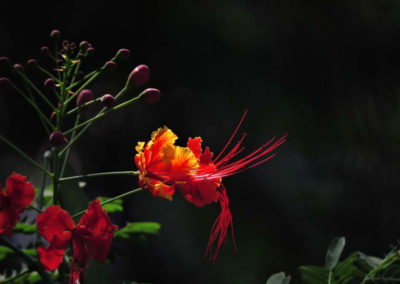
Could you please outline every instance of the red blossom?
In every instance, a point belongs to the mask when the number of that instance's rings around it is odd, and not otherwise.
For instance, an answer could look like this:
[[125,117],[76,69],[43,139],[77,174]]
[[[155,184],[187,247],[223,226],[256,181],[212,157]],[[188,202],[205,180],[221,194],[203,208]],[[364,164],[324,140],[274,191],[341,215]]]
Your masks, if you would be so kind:
[[27,206],[28,206],[33,202],[35,194],[35,190],[30,182],[26,182],[26,177],[23,176],[17,173],[13,173],[6,181],[6,188],[4,192],[0,185],[0,234],[4,234],[10,236],[13,234],[12,229],[19,220],[19,214],[23,212]]
[[102,262],[105,261],[110,249],[114,233],[118,227],[111,223],[108,215],[101,206],[99,200],[96,200],[91,203],[76,226],[68,212],[55,205],[49,207],[37,217],[37,223],[38,231],[49,243],[48,247],[38,247],[38,253],[40,260],[46,271],[51,271],[59,267],[61,263],[66,249],[71,240],[73,245],[73,259],[71,263],[70,283],[75,283],[79,278],[81,272],[86,270],[92,259]]
[[[203,153],[201,145],[202,141],[201,137],[189,138],[186,147],[175,146],[176,135],[172,131],[165,127],[154,132],[149,143],[139,142],[136,148],[138,153],[135,157],[135,162],[139,170],[139,182],[140,186],[150,191],[153,195],[163,197],[171,200],[175,190],[179,190],[186,200],[199,207],[215,202],[220,202],[221,211],[212,228],[205,254],[210,256],[210,261],[214,262],[222,245],[226,240],[228,228],[231,227],[233,241],[236,248],[232,224],[232,219],[227,192],[222,182],[222,178],[241,172],[265,162],[274,156],[271,152],[285,142],[287,134],[275,141],[275,137],[270,140],[255,151],[241,158],[236,157],[243,151],[242,142],[246,136],[245,134],[231,150],[225,153],[236,134],[246,115],[246,111],[230,139],[217,157],[213,159],[213,154],[207,146]],[[216,241],[216,246],[213,252],[213,245]]]

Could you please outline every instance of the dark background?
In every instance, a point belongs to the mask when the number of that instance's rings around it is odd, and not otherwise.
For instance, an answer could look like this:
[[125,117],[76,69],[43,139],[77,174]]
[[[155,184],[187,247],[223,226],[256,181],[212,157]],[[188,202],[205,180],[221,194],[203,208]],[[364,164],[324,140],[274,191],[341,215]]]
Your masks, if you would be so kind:
[[[98,97],[106,93],[115,94],[123,85],[130,71],[138,64],[149,64],[152,73],[151,80],[146,86],[161,89],[162,100],[154,105],[137,104],[110,115],[95,124],[75,146],[72,157],[75,170],[80,174],[116,170],[134,170],[134,147],[138,141],[147,141],[152,131],[165,124],[180,137],[178,144],[184,145],[187,137],[200,136],[215,153],[220,151],[233,132],[245,109],[250,110],[241,130],[249,135],[245,144],[249,152],[270,138],[289,132],[288,141],[278,149],[277,156],[265,164],[224,180],[230,199],[238,248],[235,255],[230,239],[227,247],[222,249],[214,266],[202,260],[210,229],[219,212],[218,204],[198,208],[187,202],[177,193],[173,202],[153,197],[145,192],[126,199],[124,212],[112,215],[113,221],[121,226],[127,221],[157,221],[163,225],[159,235],[142,243],[118,242],[114,245],[125,253],[126,257],[117,257],[109,270],[112,278],[162,283],[264,283],[270,274],[283,271],[298,279],[297,266],[305,264],[322,265],[326,248],[333,237],[347,236],[346,255],[355,250],[382,257],[400,235],[399,214],[400,119],[399,90],[400,56],[400,2],[396,0],[324,1],[309,0],[293,1],[132,1],[128,4],[120,0],[87,2],[59,1],[51,5],[27,4],[2,4],[0,23],[0,55],[9,57],[15,63],[23,63],[30,58],[37,58],[45,66],[49,62],[39,51],[41,45],[50,45],[49,32],[55,28],[60,29],[64,39],[79,42],[86,39],[94,45],[96,52],[83,66],[87,71],[99,67],[122,47],[132,50],[132,60],[119,65],[117,73],[103,76],[90,86]],[[48,145],[46,135],[31,109],[18,94],[1,92],[0,101],[0,132],[39,161]],[[41,174],[6,146],[0,143],[0,170],[2,183],[14,171],[23,173],[38,186]],[[86,190],[90,198],[100,195],[113,196],[137,187],[137,179],[125,177],[107,177],[89,181]],[[45,78],[38,76],[37,81],[40,85]],[[0,76],[12,76],[4,71]]]

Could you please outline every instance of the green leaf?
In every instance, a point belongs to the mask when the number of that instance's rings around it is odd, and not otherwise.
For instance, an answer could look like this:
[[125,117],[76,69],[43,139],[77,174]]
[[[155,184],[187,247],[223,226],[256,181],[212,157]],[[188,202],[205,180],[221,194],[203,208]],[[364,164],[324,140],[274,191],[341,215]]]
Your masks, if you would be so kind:
[[132,237],[132,235],[139,234],[148,234],[153,235],[157,234],[161,227],[162,226],[158,223],[154,222],[138,222],[130,223],[128,222],[126,226],[122,228],[115,232],[114,236],[115,238],[128,239]]
[[324,284],[328,283],[329,275],[330,271],[327,267],[307,266],[302,266],[298,268],[301,274],[301,277],[305,283],[310,284]]
[[[53,185],[51,184],[45,188],[43,196],[43,206],[47,207],[51,205],[52,205],[53,199]],[[38,204],[39,200],[38,200],[40,193],[40,188],[35,188],[37,199],[36,205],[40,205]]]
[[[76,213],[87,209],[88,207],[89,201],[86,195],[80,186],[77,180],[70,180],[59,183],[59,195],[60,199],[61,207],[66,210],[72,215]],[[65,171],[65,175],[66,177],[70,176],[74,176],[75,174],[71,167],[67,164]],[[81,217],[77,217],[74,222],[77,222]]]
[[345,245],[345,238],[343,237],[339,237],[341,238],[336,238],[332,240],[328,248],[326,255],[325,262],[325,266],[331,270],[335,267],[339,259]]
[[285,276],[285,274],[284,272],[281,272],[274,274],[269,277],[266,283],[267,284],[288,284],[290,281],[291,277],[289,276]]
[[[123,200],[121,199],[117,199],[113,201],[102,206],[105,211],[109,213],[120,212],[124,211],[123,210]],[[111,199],[110,197],[98,197],[95,199],[99,199],[101,203],[107,201]]]
[[32,234],[36,233],[37,229],[36,225],[19,222],[14,226],[13,230],[15,234],[16,233],[31,234]]
[[0,246],[0,260],[2,260],[8,257],[9,256],[14,254],[14,251],[11,249],[5,246]]
[[371,256],[369,256],[361,252],[359,252],[359,258],[368,264],[372,268],[374,268],[381,264],[383,260],[380,258],[375,257]]

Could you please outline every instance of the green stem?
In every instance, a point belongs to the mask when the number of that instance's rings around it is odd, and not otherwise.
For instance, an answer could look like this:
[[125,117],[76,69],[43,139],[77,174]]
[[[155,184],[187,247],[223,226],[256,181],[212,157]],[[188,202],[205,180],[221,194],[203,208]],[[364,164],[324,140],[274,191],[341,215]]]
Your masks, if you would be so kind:
[[[27,96],[26,95],[23,91],[13,84],[12,87],[15,91],[22,95],[27,102],[34,108],[39,116],[43,121],[47,123],[48,127],[49,125],[51,129],[54,129],[55,126],[51,123],[49,119],[43,113],[38,107],[36,103]],[[48,128],[46,127],[45,128],[48,132]]]
[[57,83],[61,83],[53,74],[49,72],[45,69],[43,68],[39,65],[36,66],[39,70],[40,71],[56,81]]
[[31,209],[32,209],[38,212],[38,213],[42,213],[42,210],[32,205],[30,205],[26,208]]
[[13,250],[13,251],[27,262],[29,263],[31,267],[39,273],[42,278],[43,282],[49,284],[53,283],[49,275],[44,270],[41,264],[30,256],[26,254],[23,250],[16,246],[16,245],[6,238],[2,236],[0,236],[0,243],[8,247]]
[[135,176],[139,174],[139,172],[137,171],[117,171],[113,172],[103,172],[90,174],[74,176],[62,178],[59,179],[59,182],[61,182],[73,180],[77,180],[81,179],[94,177],[107,176],[124,175]]
[[105,111],[100,111],[97,115],[82,123],[64,132],[64,134],[67,134],[76,130],[88,124],[92,124],[92,123],[106,115],[109,112],[124,108],[125,107],[132,103],[137,101],[141,99],[143,92],[136,97],[129,100]]
[[53,111],[56,111],[56,109],[54,106],[47,98],[35,85],[24,73],[19,70],[15,68],[14,67],[15,72],[31,87],[35,90],[38,95],[46,102]]
[[64,102],[65,106],[67,106],[70,102],[73,99],[88,85],[94,80],[101,74],[102,74],[105,68],[104,66],[98,71],[90,78],[83,84],[81,86],[78,90],[76,90],[74,95],[73,95],[68,99]]
[[92,76],[98,72],[98,70],[95,70],[90,73],[85,75],[83,78],[78,81],[74,83],[71,83],[67,88],[67,90],[71,90],[75,87],[82,83],[83,82],[87,80]]
[[[46,183],[47,174],[43,174],[42,179],[40,190],[38,205],[39,208],[34,208],[37,209],[40,213],[43,206],[44,194]],[[44,154],[44,163],[43,167],[46,169],[47,169],[49,162],[49,161],[51,157],[51,153],[49,156],[50,151],[46,151]],[[40,238],[38,232],[36,235],[36,243],[38,243],[39,239]]]
[[[133,190],[132,190],[122,194],[109,199],[105,201],[100,203],[102,206],[112,202],[118,199],[119,199],[132,195],[144,190],[142,188],[138,188]],[[84,214],[87,211],[85,210],[78,212],[71,216],[73,218],[77,217]]]
[[3,280],[0,280],[0,284],[13,283],[15,283],[14,279],[15,280],[19,278],[27,275],[31,273],[30,269],[25,271],[19,274]]
[[5,136],[0,135],[0,140],[1,140],[13,149],[28,161],[34,165],[48,175],[48,176],[53,177],[53,174],[51,173],[43,167],[38,163],[31,158],[16,146],[11,142],[4,137]]
[[59,162],[57,150],[54,146],[53,151],[53,156],[54,154],[53,161],[53,173],[54,171],[53,180],[53,203],[54,205],[58,205],[59,203],[59,187],[58,189],[59,181],[59,167],[58,162]]
[[[68,162],[71,148],[68,148],[68,149],[64,158],[64,159],[61,170],[60,174],[60,178],[62,178],[64,174],[65,169]],[[75,126],[79,124],[80,116],[79,112],[76,117]],[[71,139],[74,139],[75,135],[76,135],[76,131],[73,131],[72,136],[71,134]]]
[[75,108],[71,110],[66,113],[68,115],[75,113],[75,112],[83,109],[88,106],[92,105],[93,103],[101,101],[101,97],[94,100],[88,102]]

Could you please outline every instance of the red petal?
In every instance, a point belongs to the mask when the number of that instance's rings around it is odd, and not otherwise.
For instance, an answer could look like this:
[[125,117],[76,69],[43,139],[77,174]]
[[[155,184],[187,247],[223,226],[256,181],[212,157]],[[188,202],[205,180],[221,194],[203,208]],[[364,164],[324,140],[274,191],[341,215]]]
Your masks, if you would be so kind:
[[191,150],[198,159],[202,153],[201,145],[202,141],[201,137],[195,137],[194,139],[190,138],[188,140],[187,147],[191,149]]
[[14,173],[6,180],[6,194],[10,200],[10,205],[16,208],[19,213],[23,211],[25,207],[29,206],[32,202],[34,198],[35,194],[35,190],[30,182],[26,182],[26,177],[16,173]]
[[213,153],[210,151],[209,147],[206,147],[205,151],[204,152],[200,157],[200,163],[204,164],[208,164],[212,162]]
[[[3,234],[7,236],[12,236],[13,232],[12,229],[15,225],[19,219],[19,213],[16,212],[9,207],[2,207],[0,211],[0,234]],[[1,198],[3,196],[0,196],[0,200]]]
[[43,247],[39,247],[37,250],[40,260],[46,271],[52,271],[59,267],[63,259],[63,255],[65,251],[66,250],[60,250],[51,248],[51,247],[47,248]]
[[184,183],[177,185],[177,187],[186,200],[190,202],[199,207],[201,207],[207,204],[218,201],[218,192],[217,190],[218,184],[213,183],[215,182],[205,180],[205,181],[192,182]]
[[117,228],[117,226],[113,225],[107,213],[101,206],[99,200],[97,200],[92,202],[89,206],[87,211],[81,218],[79,222],[78,227],[85,226],[90,234],[83,237],[89,243],[91,250],[92,255],[95,260],[100,261],[104,261],[106,258],[109,252],[114,232]]
[[49,207],[42,213],[38,216],[36,221],[37,223],[38,232],[48,241],[51,243],[54,237],[61,234],[65,231],[72,231],[75,226],[74,222],[68,212],[62,209],[58,205],[54,205]]

